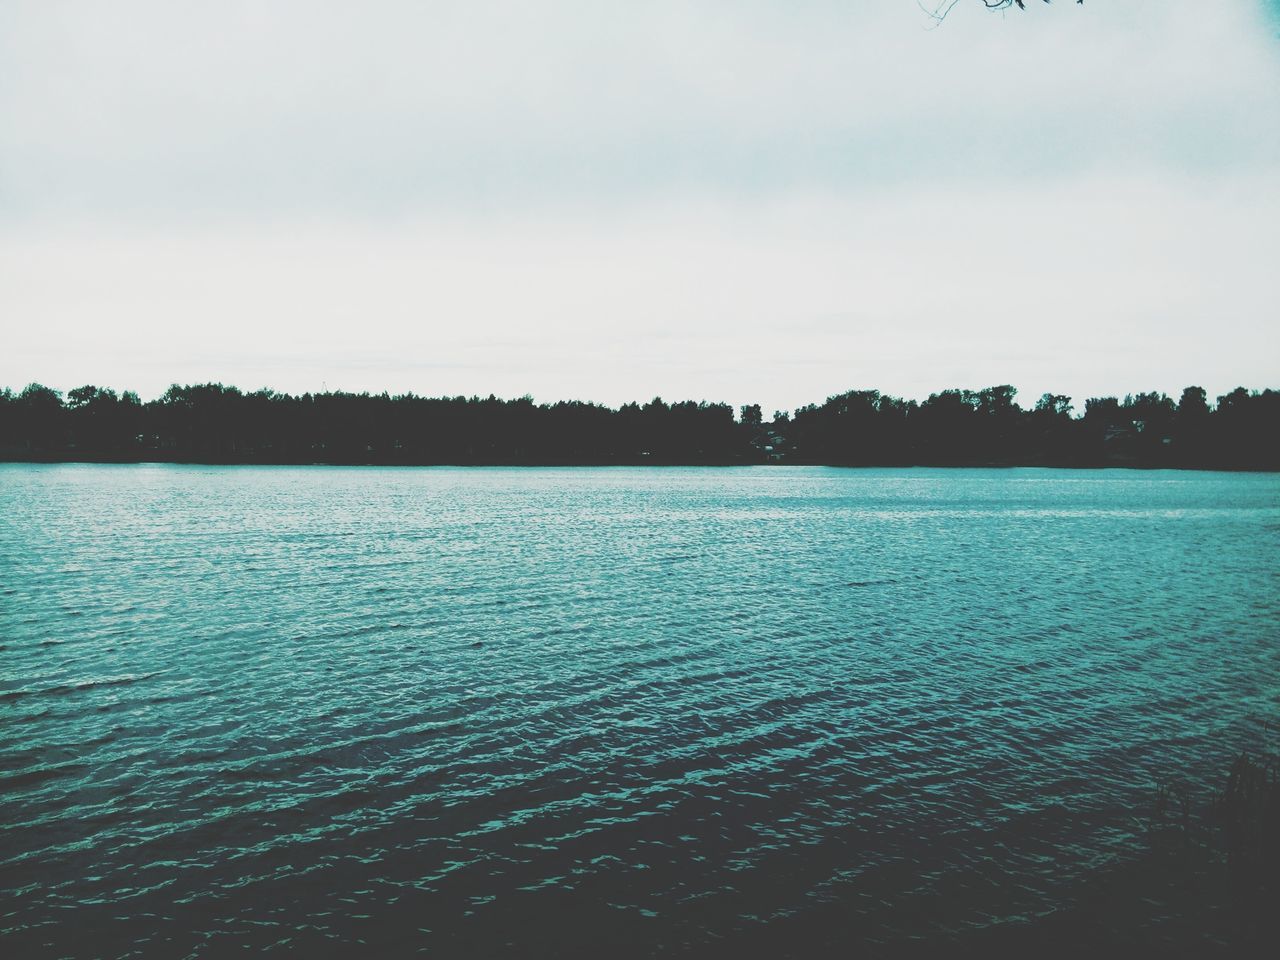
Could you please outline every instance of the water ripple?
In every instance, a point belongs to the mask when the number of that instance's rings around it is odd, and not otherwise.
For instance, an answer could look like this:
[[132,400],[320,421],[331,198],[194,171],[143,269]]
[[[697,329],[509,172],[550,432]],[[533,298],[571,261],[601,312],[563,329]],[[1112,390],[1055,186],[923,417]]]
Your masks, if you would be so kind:
[[790,469],[520,470],[27,466],[0,465],[0,934],[15,955],[194,957],[237,949],[307,955],[700,954],[800,922],[883,947],[1045,912],[1067,901],[1071,883],[1139,844],[1142,805],[1172,763],[1201,791],[1280,699],[1280,477],[1183,473]]

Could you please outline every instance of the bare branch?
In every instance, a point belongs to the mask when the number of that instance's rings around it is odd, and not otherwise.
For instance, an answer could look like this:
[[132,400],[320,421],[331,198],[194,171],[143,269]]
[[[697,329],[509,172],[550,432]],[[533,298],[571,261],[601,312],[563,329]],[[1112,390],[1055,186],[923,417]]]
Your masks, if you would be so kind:
[[[939,0],[931,10],[922,0],[917,0],[918,4],[925,13],[937,23],[941,23],[961,0]],[[1006,9],[1015,5],[1020,9],[1025,10],[1025,0],[981,0],[985,7],[992,10]],[[1085,0],[1076,0],[1077,4],[1082,4]],[[1044,0],[1046,4],[1051,0]]]

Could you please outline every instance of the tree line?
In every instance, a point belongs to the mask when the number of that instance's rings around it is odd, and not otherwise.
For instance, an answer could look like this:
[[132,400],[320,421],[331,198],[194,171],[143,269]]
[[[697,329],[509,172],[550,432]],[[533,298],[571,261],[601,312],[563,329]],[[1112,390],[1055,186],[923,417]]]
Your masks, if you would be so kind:
[[11,461],[398,464],[681,464],[972,465],[1123,466],[1280,470],[1280,391],[1236,389],[1211,402],[1201,387],[1187,387],[1176,402],[1161,392],[1088,399],[1078,413],[1067,395],[1045,394],[1029,409],[1017,405],[1013,386],[943,390],[918,403],[870,390],[853,390],[766,420],[760,407],[698,401],[630,403],[615,408],[588,402],[535,403],[531,398],[443,397],[336,392],[291,395],[267,389],[250,392],[214,383],[170,387],[161,397],[144,403],[135,392],[84,385],[65,394],[36,382],[19,391],[0,390],[0,459]]

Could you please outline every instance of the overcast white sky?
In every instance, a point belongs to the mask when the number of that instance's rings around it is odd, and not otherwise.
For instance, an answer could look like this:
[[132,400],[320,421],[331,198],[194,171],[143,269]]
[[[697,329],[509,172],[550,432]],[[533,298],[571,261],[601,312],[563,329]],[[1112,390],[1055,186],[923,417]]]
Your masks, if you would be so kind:
[[858,386],[919,398],[944,387],[1014,383],[1025,405],[1047,390],[1085,396],[1201,384],[1210,391],[1280,385],[1280,4],[1271,0],[1092,0],[993,14],[966,0],[935,30],[913,0],[373,0],[357,3],[0,0],[0,385],[96,383],[156,396],[171,382],[218,380],[240,386],[594,399],[703,398],[786,409]]

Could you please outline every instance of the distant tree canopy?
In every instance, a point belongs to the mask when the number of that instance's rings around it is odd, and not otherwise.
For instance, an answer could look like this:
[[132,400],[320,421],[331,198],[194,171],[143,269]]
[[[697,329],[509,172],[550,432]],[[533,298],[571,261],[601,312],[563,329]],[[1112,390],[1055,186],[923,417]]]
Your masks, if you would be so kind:
[[173,385],[158,399],[143,403],[136,393],[86,385],[63,394],[34,382],[22,390],[0,389],[0,460],[253,463],[504,464],[715,464],[782,463],[845,465],[1008,465],[1188,467],[1280,470],[1280,391],[1235,389],[1211,405],[1202,387],[1187,387],[1176,402],[1161,392],[1087,398],[1076,416],[1071,397],[1046,392],[1028,410],[1017,405],[1015,388],[1002,384],[979,390],[947,389],[918,402],[858,389],[765,420],[759,404],[742,405],[737,418],[728,404],[699,401],[628,403],[616,409],[577,400],[535,404],[531,398],[449,397],[332,392],[293,396],[267,389],[248,393],[222,384]]

